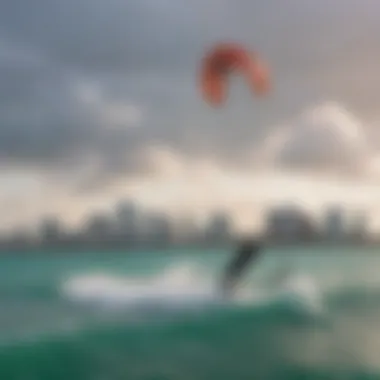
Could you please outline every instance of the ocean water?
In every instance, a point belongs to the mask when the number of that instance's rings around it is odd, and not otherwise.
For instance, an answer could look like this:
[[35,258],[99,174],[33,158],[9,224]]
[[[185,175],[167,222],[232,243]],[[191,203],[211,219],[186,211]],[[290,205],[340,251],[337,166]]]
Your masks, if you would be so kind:
[[342,249],[290,248],[286,250],[271,249],[247,275],[233,300],[222,300],[217,296],[216,285],[219,274],[228,257],[228,251],[200,251],[119,253],[51,255],[29,256],[5,256],[0,258],[0,379],[55,380],[105,380],[122,379],[155,380],[174,379],[178,380],[303,379],[380,379],[380,249]]

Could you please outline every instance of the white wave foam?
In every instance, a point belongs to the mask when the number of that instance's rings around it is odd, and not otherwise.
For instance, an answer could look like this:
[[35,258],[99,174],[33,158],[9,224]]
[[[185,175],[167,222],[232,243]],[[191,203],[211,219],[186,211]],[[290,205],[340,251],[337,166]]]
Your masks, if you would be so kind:
[[307,307],[315,312],[322,312],[323,308],[323,304],[322,295],[320,289],[311,276],[299,274],[299,275],[286,279],[283,287],[283,291],[287,296],[294,297],[294,294],[297,294],[298,300],[302,300]]
[[170,267],[162,273],[152,277],[144,278],[137,278],[117,276],[112,274],[98,273],[92,273],[79,275],[71,277],[62,284],[61,291],[64,296],[72,300],[79,301],[99,301],[120,302],[124,303],[129,302],[158,300],[163,301],[168,300],[177,301],[209,298],[213,295],[212,283],[208,284],[202,277],[196,273],[200,273],[193,267],[185,264],[183,265]]
[[[102,273],[92,273],[73,276],[63,283],[60,290],[63,296],[73,301],[82,302],[92,302],[110,305],[127,305],[139,303],[157,303],[169,305],[185,305],[207,303],[215,304],[220,302],[214,280],[201,271],[198,267],[185,263],[181,265],[174,265],[159,274],[146,278],[139,277],[135,278],[118,276]],[[285,298],[291,298],[299,303],[305,304],[306,308],[311,307],[315,309],[320,303],[320,295],[317,286],[309,276],[290,276],[270,290],[266,287],[254,286],[249,283],[239,289],[233,301],[235,305],[246,306],[254,304],[258,306]]]

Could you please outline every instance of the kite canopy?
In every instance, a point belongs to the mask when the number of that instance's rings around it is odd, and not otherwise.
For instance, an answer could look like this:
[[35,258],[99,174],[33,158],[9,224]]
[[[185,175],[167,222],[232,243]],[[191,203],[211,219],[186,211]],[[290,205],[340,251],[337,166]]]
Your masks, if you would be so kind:
[[203,60],[201,67],[200,79],[201,91],[205,100],[212,105],[219,106],[225,102],[227,94],[227,84],[228,76],[232,73],[238,73],[243,75],[249,87],[258,95],[264,95],[270,90],[270,84],[269,71],[263,62],[261,62],[256,54],[249,51],[243,47],[237,44],[222,43],[217,45],[210,51],[206,55]]

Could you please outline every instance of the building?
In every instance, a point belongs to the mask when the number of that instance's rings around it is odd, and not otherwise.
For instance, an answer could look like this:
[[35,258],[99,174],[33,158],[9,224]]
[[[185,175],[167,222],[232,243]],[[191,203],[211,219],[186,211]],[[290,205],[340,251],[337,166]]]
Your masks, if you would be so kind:
[[230,216],[228,214],[221,212],[217,212],[211,216],[208,222],[205,227],[204,236],[206,243],[217,243],[215,244],[227,242],[231,239],[232,224]]
[[85,224],[83,235],[83,241],[85,245],[97,246],[101,246],[108,245],[114,239],[113,232],[114,228],[112,219],[108,215],[101,213],[95,213],[90,216]]
[[18,251],[23,250],[28,250],[33,247],[36,247],[36,240],[27,228],[20,227],[12,231],[8,237],[2,240],[1,248],[5,250],[11,250],[9,251],[16,250]]
[[203,237],[201,233],[203,230],[197,221],[192,216],[186,215],[176,220],[172,228],[172,241],[175,245],[186,246],[198,245],[201,241]]
[[63,234],[62,227],[60,222],[57,218],[51,217],[43,220],[41,224],[40,231],[41,243],[44,245],[53,246],[57,246],[61,243],[62,237],[62,232]]
[[116,205],[116,210],[115,212],[116,216],[115,221],[115,239],[119,244],[126,245],[133,245],[137,244],[140,239],[140,217],[137,206],[133,202],[123,201]]
[[149,213],[145,218],[143,239],[145,243],[152,244],[155,246],[164,246],[169,245],[172,241],[172,230],[170,220],[166,214],[158,213]]
[[366,212],[364,211],[360,211],[356,212],[350,224],[350,231],[349,229],[350,240],[354,241],[355,242],[363,242],[367,240],[368,236],[368,224],[369,226],[368,216]]
[[328,241],[341,241],[345,239],[347,233],[345,223],[345,212],[339,205],[334,205],[327,208],[325,214],[324,212],[323,225],[322,223],[323,238]]
[[296,206],[291,205],[287,206],[283,206],[274,208],[267,213],[266,228],[266,237],[269,241],[276,242],[299,242],[310,241],[314,239],[316,235],[316,229],[312,218],[304,210]]

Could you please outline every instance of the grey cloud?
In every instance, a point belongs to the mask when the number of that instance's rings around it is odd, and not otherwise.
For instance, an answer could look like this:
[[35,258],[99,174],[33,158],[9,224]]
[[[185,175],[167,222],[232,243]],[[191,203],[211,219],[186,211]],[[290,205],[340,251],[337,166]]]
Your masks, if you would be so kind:
[[183,1],[178,3],[163,1],[151,2],[146,0],[136,1],[68,0],[64,2],[53,0],[37,0],[32,3],[24,0],[5,3],[0,16],[0,23],[5,34],[16,41],[45,52],[52,59],[60,63],[79,67],[87,71],[92,69],[125,71],[129,69],[139,70],[143,68],[160,66],[166,68],[173,64],[186,62],[192,53],[188,48],[194,41],[191,20],[191,8]]
[[[65,167],[69,161],[74,165],[80,164],[81,156],[85,156],[89,152],[95,152],[102,157],[105,163],[117,161],[117,157],[124,155],[128,148],[136,139],[133,133],[126,128],[119,130],[109,130],[97,116],[85,108],[75,96],[75,78],[56,70],[52,72],[46,70],[43,74],[39,71],[27,73],[23,70],[20,77],[14,69],[14,76],[5,78],[4,82],[14,91],[8,99],[6,90],[0,92],[5,99],[0,105],[1,116],[0,139],[0,157],[3,163],[23,165],[40,166],[44,168]],[[22,74],[27,74],[30,80],[23,80]]]
[[[208,155],[225,163],[241,165],[252,146],[258,146],[275,124],[299,111],[303,107],[326,97],[340,100],[361,117],[370,118],[378,112],[376,101],[380,83],[376,80],[380,53],[376,39],[380,28],[377,17],[380,6],[369,0],[360,1],[342,0],[312,2],[301,0],[269,0],[264,2],[215,0],[155,0],[104,1],[100,0],[6,0],[0,4],[0,29],[4,42],[0,47],[0,158],[11,163],[62,168],[80,163],[88,154],[100,157],[99,179],[125,173],[150,172],[143,156],[144,147],[158,143],[174,147],[187,155]],[[195,78],[198,63],[204,48],[222,38],[241,41],[263,53],[272,68],[276,90],[266,102],[253,99],[241,85],[231,89],[233,96],[225,109],[215,112],[204,105],[199,95]],[[142,105],[148,111],[138,129],[113,130],[108,128],[75,97],[75,84],[97,82],[106,100]]]

